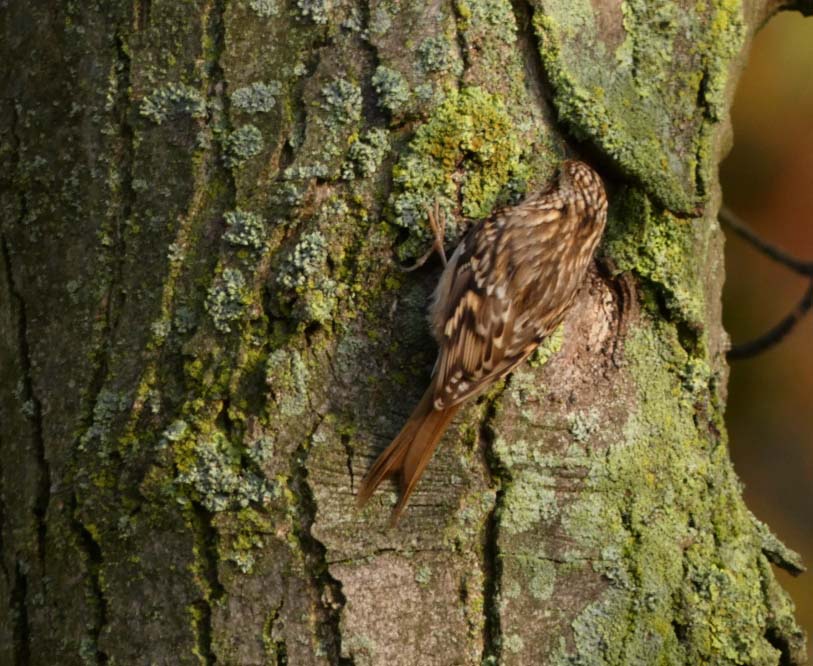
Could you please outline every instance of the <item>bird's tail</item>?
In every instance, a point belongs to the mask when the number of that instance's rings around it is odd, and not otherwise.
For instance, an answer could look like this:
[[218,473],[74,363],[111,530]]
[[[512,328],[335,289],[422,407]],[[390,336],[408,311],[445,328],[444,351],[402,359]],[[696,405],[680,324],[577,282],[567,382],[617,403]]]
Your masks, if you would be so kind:
[[408,500],[449,423],[459,409],[459,404],[442,410],[436,410],[433,405],[433,388],[431,384],[399,433],[392,442],[378,457],[361,482],[357,497],[357,506],[363,506],[382,482],[389,477],[398,475],[401,495],[392,513],[391,526],[396,524]]

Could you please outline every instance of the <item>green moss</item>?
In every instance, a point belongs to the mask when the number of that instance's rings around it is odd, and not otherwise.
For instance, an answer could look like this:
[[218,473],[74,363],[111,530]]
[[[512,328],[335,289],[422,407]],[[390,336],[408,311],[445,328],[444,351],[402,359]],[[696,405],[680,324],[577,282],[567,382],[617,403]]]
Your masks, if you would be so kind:
[[233,168],[239,166],[249,159],[259,154],[262,150],[264,146],[264,142],[262,133],[255,125],[247,124],[239,128],[230,134],[226,140],[224,147],[225,161],[228,166]]
[[193,118],[203,118],[206,114],[206,104],[204,98],[198,90],[182,83],[171,83],[156,90],[142,100],[140,108],[140,114],[159,125],[172,118],[182,115],[188,115]]
[[226,268],[215,281],[210,289],[205,303],[206,309],[212,318],[216,329],[224,334],[232,331],[232,325],[243,317],[247,304],[250,300],[245,279],[241,271],[235,268]]
[[273,81],[267,84],[263,82],[255,82],[245,87],[240,88],[234,91],[231,96],[231,101],[234,108],[246,113],[267,113],[271,111],[276,104],[276,98],[280,93],[280,83]]
[[254,213],[238,210],[227,212],[224,217],[228,228],[223,238],[229,243],[239,247],[245,247],[255,250],[261,250],[265,245],[266,237],[265,224],[261,216]]
[[402,258],[421,255],[428,237],[427,209],[437,201],[446,216],[447,234],[451,239],[458,238],[458,229],[453,224],[451,213],[456,207],[458,185],[460,189],[463,216],[476,219],[488,215],[497,203],[501,193],[507,193],[511,179],[524,179],[525,171],[520,161],[520,144],[513,124],[501,98],[478,88],[466,88],[459,92],[454,92],[436,109],[428,122],[417,129],[415,137],[393,171],[395,193],[390,197],[396,223],[414,234],[398,251]]

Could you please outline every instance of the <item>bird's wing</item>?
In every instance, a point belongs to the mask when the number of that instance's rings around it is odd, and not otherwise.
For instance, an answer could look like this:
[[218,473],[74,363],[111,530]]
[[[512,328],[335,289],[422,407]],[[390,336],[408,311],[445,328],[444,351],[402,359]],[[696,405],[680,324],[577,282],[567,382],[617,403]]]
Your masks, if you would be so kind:
[[453,258],[439,284],[430,316],[440,348],[434,383],[434,408],[443,409],[458,404],[481,391],[496,379],[508,373],[536,347],[539,341],[538,330],[529,319],[529,311],[522,311],[524,295],[513,292],[517,286],[514,279],[518,270],[511,252],[505,251],[510,240],[505,237],[504,226],[498,215],[479,224],[470,232]]

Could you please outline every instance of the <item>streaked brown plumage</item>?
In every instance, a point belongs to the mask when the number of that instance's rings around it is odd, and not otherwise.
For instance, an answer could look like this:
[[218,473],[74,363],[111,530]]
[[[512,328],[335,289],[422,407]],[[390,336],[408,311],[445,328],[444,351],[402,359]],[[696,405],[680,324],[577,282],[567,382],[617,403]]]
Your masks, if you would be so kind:
[[463,402],[476,395],[515,368],[561,323],[583,280],[605,226],[608,201],[599,174],[581,161],[564,162],[555,182],[511,208],[504,209],[476,224],[459,244],[444,269],[434,293],[429,312],[430,327],[440,349],[430,385],[399,434],[375,462],[362,480],[357,499],[362,506],[385,478],[399,476],[401,495],[391,517],[395,524],[444,431]]

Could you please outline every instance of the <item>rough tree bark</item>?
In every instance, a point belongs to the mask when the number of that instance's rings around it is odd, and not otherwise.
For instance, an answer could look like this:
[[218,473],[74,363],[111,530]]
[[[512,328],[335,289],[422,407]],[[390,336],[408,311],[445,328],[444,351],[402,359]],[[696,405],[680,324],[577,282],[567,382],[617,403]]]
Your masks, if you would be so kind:
[[[796,570],[801,564],[746,508],[728,456],[724,423],[727,337],[721,327],[722,237],[715,219],[720,197],[715,169],[729,142],[728,106],[753,33],[780,4],[763,0],[456,0],[452,2],[404,0],[148,0],[52,3],[1,1],[0,163],[2,224],[0,287],[0,664],[802,664],[805,641],[769,563]],[[609,183],[612,215],[599,262],[562,330],[531,361],[456,418],[397,530],[386,529],[394,492],[385,489],[362,513],[354,510],[354,487],[376,453],[394,436],[428,380],[435,353],[423,316],[438,264],[407,275],[398,270],[428,245],[424,206],[437,199],[448,215],[449,234],[547,180],[566,153],[594,163]]]

